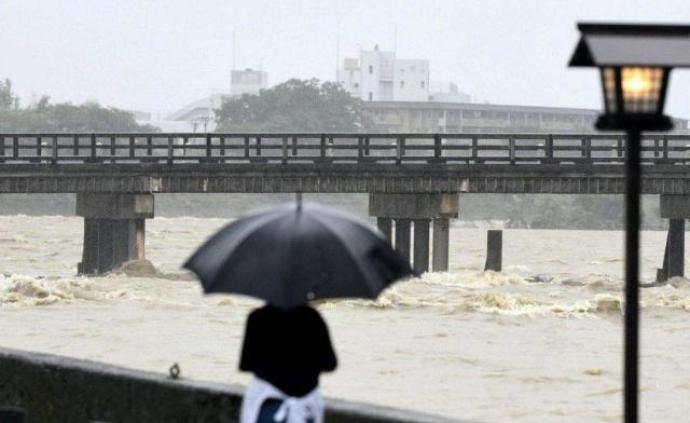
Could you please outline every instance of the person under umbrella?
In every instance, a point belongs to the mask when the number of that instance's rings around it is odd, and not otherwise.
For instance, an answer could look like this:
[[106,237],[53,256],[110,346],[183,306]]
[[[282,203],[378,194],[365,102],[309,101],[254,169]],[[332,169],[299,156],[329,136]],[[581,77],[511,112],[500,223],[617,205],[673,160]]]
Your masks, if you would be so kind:
[[319,373],[335,370],[337,362],[326,325],[317,311],[308,305],[313,300],[340,298],[357,298],[374,299],[394,281],[415,274],[406,260],[395,252],[381,233],[366,222],[330,207],[298,201],[294,204],[265,209],[249,213],[223,228],[203,244],[183,266],[199,276],[205,293],[233,293],[247,295],[265,300],[267,304],[251,313],[248,318],[240,363],[240,370],[253,372],[255,376],[244,397],[240,419],[241,423],[281,422],[290,423],[321,423],[323,419],[323,400],[318,389]]

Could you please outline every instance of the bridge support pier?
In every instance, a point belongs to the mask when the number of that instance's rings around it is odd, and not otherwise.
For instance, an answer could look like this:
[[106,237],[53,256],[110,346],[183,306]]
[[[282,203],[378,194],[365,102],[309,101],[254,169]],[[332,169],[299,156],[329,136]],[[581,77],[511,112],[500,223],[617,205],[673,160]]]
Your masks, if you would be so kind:
[[145,219],[154,217],[154,199],[152,194],[95,194],[77,193],[77,216],[84,216],[84,239],[82,260],[78,267],[78,273],[90,275],[97,274],[103,274],[117,268],[126,261],[145,259]]
[[429,232],[430,226],[430,219],[414,219],[414,254],[413,261],[415,270],[420,273],[427,272],[429,271],[429,242],[430,236]]
[[[449,218],[457,218],[458,210],[458,194],[454,193],[448,194],[404,194],[370,193],[369,212],[370,216],[376,216],[379,228],[388,236],[394,234],[392,241],[399,252],[406,257],[411,258],[415,269],[421,273],[429,271],[430,255],[430,229],[433,220],[433,247],[431,253],[432,267],[434,271],[448,271],[449,233]],[[410,241],[411,223],[413,223],[414,238],[412,251],[410,255]],[[391,230],[391,219],[395,224],[395,229]]]
[[433,219],[433,234],[432,257],[432,271],[447,271],[449,267],[449,218],[439,218]]
[[395,248],[404,258],[410,259],[411,228],[411,219],[402,219],[398,218],[400,219],[395,219]]
[[684,276],[685,246],[685,219],[690,218],[690,196],[678,195],[661,195],[661,217],[670,219],[662,268],[657,271],[657,281],[664,281],[675,276]]

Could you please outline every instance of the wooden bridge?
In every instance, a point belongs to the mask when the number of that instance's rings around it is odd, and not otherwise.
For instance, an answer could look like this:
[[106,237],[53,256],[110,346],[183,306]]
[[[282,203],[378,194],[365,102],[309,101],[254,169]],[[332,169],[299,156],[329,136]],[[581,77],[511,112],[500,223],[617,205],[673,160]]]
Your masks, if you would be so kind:
[[[236,134],[151,133],[147,134],[47,134],[0,134],[0,193],[24,192],[316,192],[451,193],[455,192],[494,193],[623,193],[624,136],[595,134]],[[683,194],[689,193],[690,135],[650,135],[643,140],[644,193]]]
[[[379,227],[405,255],[410,256],[411,232],[414,227],[414,264],[421,272],[429,268],[429,231],[433,222],[433,268],[440,271],[448,268],[448,219],[458,215],[458,193],[620,194],[624,192],[625,135],[619,134],[485,134],[273,133],[269,134],[175,133],[0,133],[0,193],[77,193],[77,214],[85,217],[85,244],[81,272],[90,273],[107,271],[126,260],[144,257],[144,219],[153,217],[154,193],[370,193],[370,215],[377,217]],[[690,213],[690,175],[690,135],[651,134],[642,139],[643,194],[662,194],[662,216],[671,219],[674,234],[678,234]],[[679,257],[678,250],[670,247],[669,257]],[[669,244],[683,245],[676,235]]]

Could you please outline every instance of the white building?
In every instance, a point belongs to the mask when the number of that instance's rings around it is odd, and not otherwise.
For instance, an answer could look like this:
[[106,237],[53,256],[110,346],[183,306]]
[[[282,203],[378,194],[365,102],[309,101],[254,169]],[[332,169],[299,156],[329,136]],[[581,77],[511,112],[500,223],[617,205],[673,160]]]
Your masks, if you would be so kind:
[[258,95],[261,90],[267,88],[268,77],[266,72],[249,69],[243,70],[232,70],[230,77],[230,88],[229,93],[217,93],[193,102],[185,106],[169,115],[167,120],[175,122],[185,122],[188,129],[190,129],[194,132],[209,132],[215,130],[216,126],[215,115],[215,110],[220,108],[224,99],[228,98],[239,97],[245,94]]
[[233,96],[240,96],[244,94],[256,95],[263,89],[267,88],[268,77],[266,72],[253,70],[248,68],[244,70],[232,70],[231,73],[230,94]]
[[338,70],[337,80],[352,95],[366,101],[429,101],[429,64],[427,60],[397,59],[394,51],[382,51],[376,46],[372,51],[360,51],[359,58],[344,58],[342,69]]

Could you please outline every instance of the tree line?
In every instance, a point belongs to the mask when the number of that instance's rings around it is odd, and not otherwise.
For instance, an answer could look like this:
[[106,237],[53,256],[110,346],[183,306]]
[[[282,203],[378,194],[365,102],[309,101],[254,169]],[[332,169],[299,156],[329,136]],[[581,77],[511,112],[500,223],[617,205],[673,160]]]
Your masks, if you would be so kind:
[[49,96],[43,96],[35,103],[23,106],[21,99],[14,93],[11,80],[0,81],[0,132],[134,132],[139,131],[152,132],[158,129],[149,125],[138,125],[132,113],[112,107],[103,107],[94,102],[89,102],[79,105],[74,105],[70,103],[51,103]]

